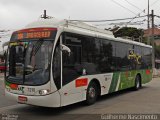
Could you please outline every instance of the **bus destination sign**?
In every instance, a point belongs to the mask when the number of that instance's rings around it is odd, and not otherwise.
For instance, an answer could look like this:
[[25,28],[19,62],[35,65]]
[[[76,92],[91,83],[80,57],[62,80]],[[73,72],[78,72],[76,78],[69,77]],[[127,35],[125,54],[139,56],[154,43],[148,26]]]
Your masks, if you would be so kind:
[[38,28],[34,28],[30,29],[26,29],[14,32],[11,38],[11,41],[21,40],[28,39],[33,39],[48,38],[53,38],[51,37],[55,36],[57,29],[55,28],[51,28],[45,29],[47,28],[42,28],[36,29]]
[[42,32],[37,32],[23,33],[17,33],[17,37],[16,35],[17,39],[17,40],[26,39],[40,38],[50,38],[51,34],[51,32],[49,31],[40,31]]

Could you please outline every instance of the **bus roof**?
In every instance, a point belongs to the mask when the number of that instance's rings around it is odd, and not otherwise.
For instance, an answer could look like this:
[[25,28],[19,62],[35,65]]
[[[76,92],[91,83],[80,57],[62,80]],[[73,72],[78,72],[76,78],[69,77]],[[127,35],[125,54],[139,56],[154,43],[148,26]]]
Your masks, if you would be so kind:
[[102,38],[106,38],[110,40],[122,42],[126,43],[131,44],[147,47],[153,48],[151,47],[153,46],[147,45],[143,43],[138,42],[127,39],[119,38],[115,38],[112,32],[107,30],[104,30],[88,24],[81,22],[77,21],[65,20],[60,20],[53,18],[51,19],[40,19],[37,21],[31,23],[26,26],[25,28],[32,28],[45,27],[58,28],[56,29],[61,28],[65,31],[68,32],[81,34],[90,36]]

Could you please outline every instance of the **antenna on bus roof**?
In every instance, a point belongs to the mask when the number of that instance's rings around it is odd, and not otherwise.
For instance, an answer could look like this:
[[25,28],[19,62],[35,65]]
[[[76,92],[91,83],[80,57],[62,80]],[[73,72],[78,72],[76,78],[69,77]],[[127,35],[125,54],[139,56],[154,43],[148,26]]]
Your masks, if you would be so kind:
[[44,10],[44,14],[40,16],[42,17],[40,18],[46,19],[50,19],[54,17],[49,16],[46,14],[46,10]]
[[45,9],[44,11],[44,19],[46,19],[47,18],[46,11]]
[[42,17],[41,18],[47,19],[48,18],[46,14],[46,10],[44,10],[44,14],[40,16]]

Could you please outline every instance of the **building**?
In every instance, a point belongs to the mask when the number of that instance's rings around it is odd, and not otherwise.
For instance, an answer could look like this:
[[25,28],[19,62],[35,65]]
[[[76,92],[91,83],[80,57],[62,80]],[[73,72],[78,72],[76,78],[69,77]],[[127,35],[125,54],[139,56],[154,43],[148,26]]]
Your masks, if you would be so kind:
[[[160,29],[156,28],[154,28],[154,40],[156,41],[154,41],[157,46],[160,46]],[[150,37],[151,39],[152,35],[152,28],[149,29],[145,30],[144,29],[144,33],[143,37],[145,38]]]
[[[156,47],[160,47],[160,29],[156,28],[154,28],[154,42],[156,46]],[[159,56],[160,51],[156,51],[158,50],[160,50],[155,48],[155,54],[156,58],[155,59],[155,65],[156,69],[160,69],[160,54]],[[149,37],[151,40],[152,34],[152,28],[149,29],[145,30],[144,31],[144,36],[142,37],[146,38]]]

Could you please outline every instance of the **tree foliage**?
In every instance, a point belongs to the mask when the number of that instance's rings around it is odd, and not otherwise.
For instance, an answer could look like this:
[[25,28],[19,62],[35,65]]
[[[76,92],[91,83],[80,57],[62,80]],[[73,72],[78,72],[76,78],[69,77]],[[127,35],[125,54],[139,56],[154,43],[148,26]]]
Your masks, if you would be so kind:
[[121,28],[115,32],[113,33],[115,37],[124,37],[128,36],[129,37],[138,38],[143,35],[143,30],[142,29],[138,29],[133,27],[125,27]]

